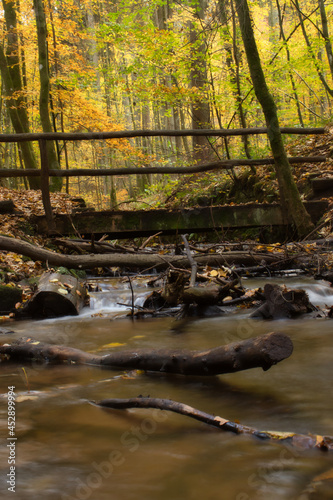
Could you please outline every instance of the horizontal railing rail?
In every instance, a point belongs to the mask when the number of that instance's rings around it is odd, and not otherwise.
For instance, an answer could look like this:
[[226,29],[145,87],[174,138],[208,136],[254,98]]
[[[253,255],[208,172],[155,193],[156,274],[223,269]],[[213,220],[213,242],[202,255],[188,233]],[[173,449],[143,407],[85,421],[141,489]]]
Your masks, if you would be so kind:
[[[210,162],[182,167],[143,167],[83,169],[51,169],[48,160],[46,142],[50,140],[57,141],[82,141],[124,139],[139,137],[158,137],[167,136],[171,137],[190,136],[223,137],[267,134],[268,130],[265,126],[256,128],[238,129],[197,129],[175,130],[127,130],[107,132],[67,133],[52,132],[48,133],[4,134],[0,134],[0,143],[14,142],[18,143],[26,141],[38,141],[40,153],[40,169],[0,169],[0,178],[21,177],[40,177],[42,196],[46,219],[50,230],[54,229],[54,217],[50,200],[49,177],[83,177],[110,176],[156,174],[190,174],[210,171],[220,169],[231,169],[235,167],[269,165],[274,163],[274,158],[246,159],[232,159]],[[313,135],[324,134],[328,131],[323,127],[309,127],[305,128],[293,127],[281,127],[281,133],[293,135]],[[290,157],[288,161],[292,164],[303,163],[321,163],[326,161],[326,156],[309,156],[305,157]]]

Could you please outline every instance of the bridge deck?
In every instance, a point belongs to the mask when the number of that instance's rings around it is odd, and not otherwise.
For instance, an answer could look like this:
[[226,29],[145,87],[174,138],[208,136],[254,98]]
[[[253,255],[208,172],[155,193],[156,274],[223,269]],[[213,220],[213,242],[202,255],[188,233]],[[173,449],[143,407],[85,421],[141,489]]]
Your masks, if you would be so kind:
[[[187,209],[168,210],[162,209],[157,210],[82,212],[68,215],[62,214],[55,217],[56,234],[71,235],[77,232],[86,236],[93,234],[107,234],[112,238],[123,238],[139,236],[148,236],[161,231],[165,234],[171,234],[189,232],[205,232],[216,230],[278,226],[284,225],[279,204],[257,204],[251,203],[245,205],[202,207],[198,207]],[[314,223],[318,221],[328,207],[327,200],[305,202],[306,208],[310,214]],[[34,218],[33,222],[39,234],[48,234],[48,229],[45,216],[39,216]]]

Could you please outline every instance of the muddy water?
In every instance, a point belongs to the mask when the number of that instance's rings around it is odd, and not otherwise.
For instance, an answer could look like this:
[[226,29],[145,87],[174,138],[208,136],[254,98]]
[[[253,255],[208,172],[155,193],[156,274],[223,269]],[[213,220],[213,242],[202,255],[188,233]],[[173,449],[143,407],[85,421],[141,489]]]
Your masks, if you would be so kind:
[[[190,324],[181,335],[172,331],[172,320],[163,318],[132,322],[128,319],[113,319],[126,309],[116,303],[129,301],[129,291],[118,289],[110,293],[110,282],[103,283],[103,292],[92,297],[93,310],[85,310],[79,317],[37,322],[20,322],[5,326],[15,329],[15,334],[1,336],[1,341],[27,335],[36,339],[80,348],[87,351],[105,353],[124,347],[156,347],[202,349],[272,331],[281,331],[290,335],[294,344],[293,356],[265,372],[259,369],[207,379],[104,371],[89,367],[26,367],[29,391],[22,367],[0,367],[0,393],[5,394],[9,386],[15,386],[17,395],[16,414],[16,494],[7,491],[6,476],[9,470],[8,459],[9,450],[5,440],[8,436],[6,399],[0,399],[1,437],[5,438],[0,450],[0,477],[2,498],[31,499],[38,497],[52,500],[79,499],[151,500],[162,499],[186,500],[207,499],[245,500],[288,499],[303,500],[312,480],[333,467],[333,456],[317,451],[302,450],[241,435],[237,436],[215,430],[183,416],[151,410],[106,411],[89,404],[90,400],[112,397],[131,397],[141,395],[173,399],[187,403],[205,411],[261,429],[333,435],[332,361],[333,357],[333,320],[307,318],[266,322],[250,319],[248,311],[233,311],[221,318],[199,320]],[[333,290],[323,283],[303,280],[301,285],[307,289],[313,303],[333,305]],[[321,492],[311,499],[333,498],[330,490],[327,497]],[[135,291],[138,302],[144,290],[140,289]],[[264,282],[250,281],[245,285],[254,286]],[[300,284],[299,280],[286,283],[295,286]]]

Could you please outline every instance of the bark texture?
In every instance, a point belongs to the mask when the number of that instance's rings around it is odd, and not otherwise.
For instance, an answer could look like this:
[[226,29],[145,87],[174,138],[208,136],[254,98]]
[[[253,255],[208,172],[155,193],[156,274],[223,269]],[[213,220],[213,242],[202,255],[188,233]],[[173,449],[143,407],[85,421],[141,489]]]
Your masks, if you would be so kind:
[[153,408],[170,411],[187,416],[215,427],[222,431],[226,431],[238,434],[250,434],[260,439],[268,439],[285,444],[290,444],[299,448],[307,449],[316,448],[325,451],[333,451],[333,437],[326,436],[298,434],[293,432],[263,431],[228,420],[218,416],[211,415],[186,404],[166,399],[143,397],[121,399],[117,398],[102,400],[98,402],[91,401],[92,404],[108,409],[148,408]]
[[268,88],[261,64],[260,58],[255,39],[247,0],[235,0],[245,50],[249,68],[256,96],[262,108],[265,117],[267,128],[267,133],[275,164],[275,169],[278,181],[279,187],[281,206],[285,213],[286,220],[292,219],[300,237],[307,234],[314,228],[310,218],[303,205],[294,180],[283,143],[277,112],[276,104]]
[[264,294],[266,301],[250,316],[266,319],[294,318],[302,314],[305,314],[317,310],[310,302],[307,293],[301,289],[288,289],[275,284],[267,283],[264,288]]
[[[179,256],[152,254],[130,254],[118,253],[95,255],[63,255],[31,244],[20,240],[4,236],[0,236],[0,250],[12,251],[40,261],[46,262],[50,265],[55,266],[61,266],[71,269],[92,269],[98,267],[123,266],[121,267],[136,269],[146,269],[154,267],[158,269],[162,269],[167,268],[171,264],[178,267],[188,267],[190,264],[186,256]],[[248,252],[230,252],[222,254],[216,254],[193,256],[198,264],[207,265],[226,264],[249,265],[264,261],[268,264],[279,260],[276,256],[269,254],[251,254]]]
[[72,364],[87,364],[115,370],[128,370],[137,369],[165,373],[200,376],[212,376],[259,367],[265,370],[290,356],[293,350],[293,344],[289,337],[281,333],[268,333],[268,334],[204,351],[172,350],[161,349],[157,350],[151,350],[144,349],[120,351],[102,356],[91,354],[68,347],[40,343],[30,339],[25,339],[0,346],[0,362],[13,362],[17,363],[36,362],[59,364],[65,363]]
[[[16,13],[15,2],[4,0],[2,2],[6,24],[6,37],[7,41],[6,54],[2,46],[0,46],[0,66],[5,95],[7,99],[8,110],[12,124],[16,134],[29,134],[30,132],[26,101],[24,95],[24,90],[19,53],[19,44],[17,30],[18,25]],[[23,142],[20,146],[25,169],[38,169],[37,160],[31,142]],[[40,185],[39,179],[31,177],[29,180],[29,185],[31,189],[39,189]]]
[[[44,132],[47,133],[53,132],[50,116],[49,108],[50,83],[48,49],[47,46],[47,28],[43,0],[33,0],[34,6],[37,30],[38,50],[39,64],[40,86],[39,107],[41,124]],[[52,169],[59,169],[59,163],[54,143],[53,141],[47,141],[47,146],[48,166]],[[62,178],[54,177],[51,182],[51,190],[56,191],[61,190],[62,184]]]
[[86,290],[84,284],[79,280],[73,276],[69,275],[51,272],[45,272],[41,277],[38,284],[38,289],[30,300],[24,303],[22,307],[17,310],[15,316],[17,318],[27,317],[40,318],[51,318],[72,315],[78,315],[85,302],[86,296]]

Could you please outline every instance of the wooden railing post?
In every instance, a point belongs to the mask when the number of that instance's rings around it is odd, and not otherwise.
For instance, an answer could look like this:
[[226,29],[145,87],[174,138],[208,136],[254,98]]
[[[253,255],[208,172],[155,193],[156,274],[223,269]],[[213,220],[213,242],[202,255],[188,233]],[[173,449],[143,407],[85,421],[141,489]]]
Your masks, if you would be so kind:
[[50,199],[49,174],[49,167],[47,151],[47,141],[44,139],[39,139],[40,158],[41,162],[41,186],[42,198],[48,229],[49,233],[55,230],[55,224],[53,212]]

